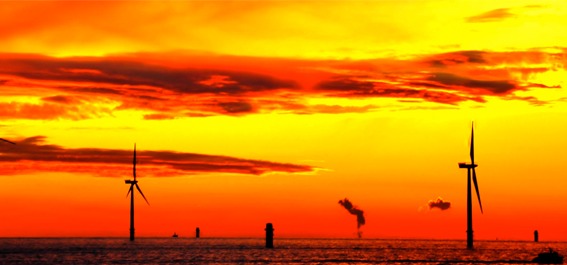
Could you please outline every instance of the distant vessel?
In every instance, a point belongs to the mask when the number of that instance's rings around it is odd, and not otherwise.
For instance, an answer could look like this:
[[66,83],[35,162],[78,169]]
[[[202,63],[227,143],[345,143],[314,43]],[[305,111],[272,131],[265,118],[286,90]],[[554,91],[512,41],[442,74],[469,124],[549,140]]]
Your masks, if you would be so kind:
[[174,231],[174,234],[171,236],[174,238],[178,238],[178,233],[177,235]]
[[563,264],[563,256],[558,253],[551,248],[549,248],[549,251],[543,252],[541,253],[535,258],[531,261],[533,262],[541,264]]

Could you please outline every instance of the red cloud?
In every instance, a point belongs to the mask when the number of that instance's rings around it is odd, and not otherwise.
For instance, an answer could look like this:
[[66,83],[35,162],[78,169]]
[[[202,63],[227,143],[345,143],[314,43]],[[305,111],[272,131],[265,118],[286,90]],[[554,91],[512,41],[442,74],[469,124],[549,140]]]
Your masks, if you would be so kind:
[[[32,119],[85,119],[111,114],[115,111],[128,110],[141,110],[144,119],[170,119],[180,117],[203,117],[217,115],[230,115],[235,116],[269,112],[306,114],[375,111],[375,107],[334,106],[312,105],[308,103],[310,98],[388,98],[397,99],[401,102],[431,102],[454,105],[467,101],[486,102],[486,97],[499,97],[511,100],[523,100],[528,98],[516,96],[516,91],[546,89],[554,86],[529,82],[530,75],[564,68],[563,57],[566,51],[551,52],[533,50],[514,52],[462,51],[421,56],[411,59],[397,59],[391,58],[355,61],[327,61],[182,54],[175,56],[168,54],[137,54],[119,57],[114,56],[95,58],[81,57],[61,58],[15,54],[0,54],[0,86],[8,99],[0,107],[0,117]],[[37,97],[35,102],[10,101],[11,96]],[[532,98],[527,102],[536,102],[538,98]]]

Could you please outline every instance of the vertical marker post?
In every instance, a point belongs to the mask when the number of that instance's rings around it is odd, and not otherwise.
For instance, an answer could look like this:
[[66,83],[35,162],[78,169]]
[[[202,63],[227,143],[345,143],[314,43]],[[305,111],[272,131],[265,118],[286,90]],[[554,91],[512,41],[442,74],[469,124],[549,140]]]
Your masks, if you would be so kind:
[[266,248],[274,248],[273,243],[274,229],[272,223],[267,223],[266,226],[265,230],[266,232]]

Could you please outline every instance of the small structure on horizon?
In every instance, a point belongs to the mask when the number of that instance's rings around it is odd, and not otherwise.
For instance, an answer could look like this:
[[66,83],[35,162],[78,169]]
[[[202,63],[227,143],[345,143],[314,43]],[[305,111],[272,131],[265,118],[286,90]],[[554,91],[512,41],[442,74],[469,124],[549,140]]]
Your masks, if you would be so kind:
[[273,239],[274,233],[273,233],[275,229],[273,227],[272,223],[267,223],[266,226],[265,230],[266,232],[266,248],[274,248],[273,243]]
[[534,233],[534,242],[539,242],[539,235],[538,230],[535,230]]
[[195,231],[195,234],[196,238],[200,238],[200,229],[198,226]]
[[174,238],[178,238],[178,235],[175,231],[174,234],[171,236]]

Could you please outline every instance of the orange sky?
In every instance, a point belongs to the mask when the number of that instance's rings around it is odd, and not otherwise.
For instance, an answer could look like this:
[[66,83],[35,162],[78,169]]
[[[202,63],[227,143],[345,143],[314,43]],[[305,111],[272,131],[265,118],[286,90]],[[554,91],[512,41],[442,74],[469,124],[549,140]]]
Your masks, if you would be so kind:
[[[265,222],[273,222],[278,237],[356,237],[356,219],[336,202],[347,197],[365,213],[366,223],[362,228],[364,238],[466,238],[466,172],[456,165],[467,160],[471,121],[475,122],[476,162],[484,215],[474,201],[475,237],[481,239],[531,239],[534,228],[539,230],[541,240],[567,240],[567,196],[564,170],[567,126],[565,81],[567,5],[557,1],[281,1],[3,2],[0,11],[0,137],[17,142],[16,146],[0,143],[0,199],[2,203],[0,236],[128,236],[129,207],[124,180],[131,178],[132,145],[137,142],[139,184],[152,206],[136,196],[136,231],[138,236],[192,236],[197,225],[206,237],[262,236]],[[441,197],[452,204],[448,210],[429,209],[428,202]]]

